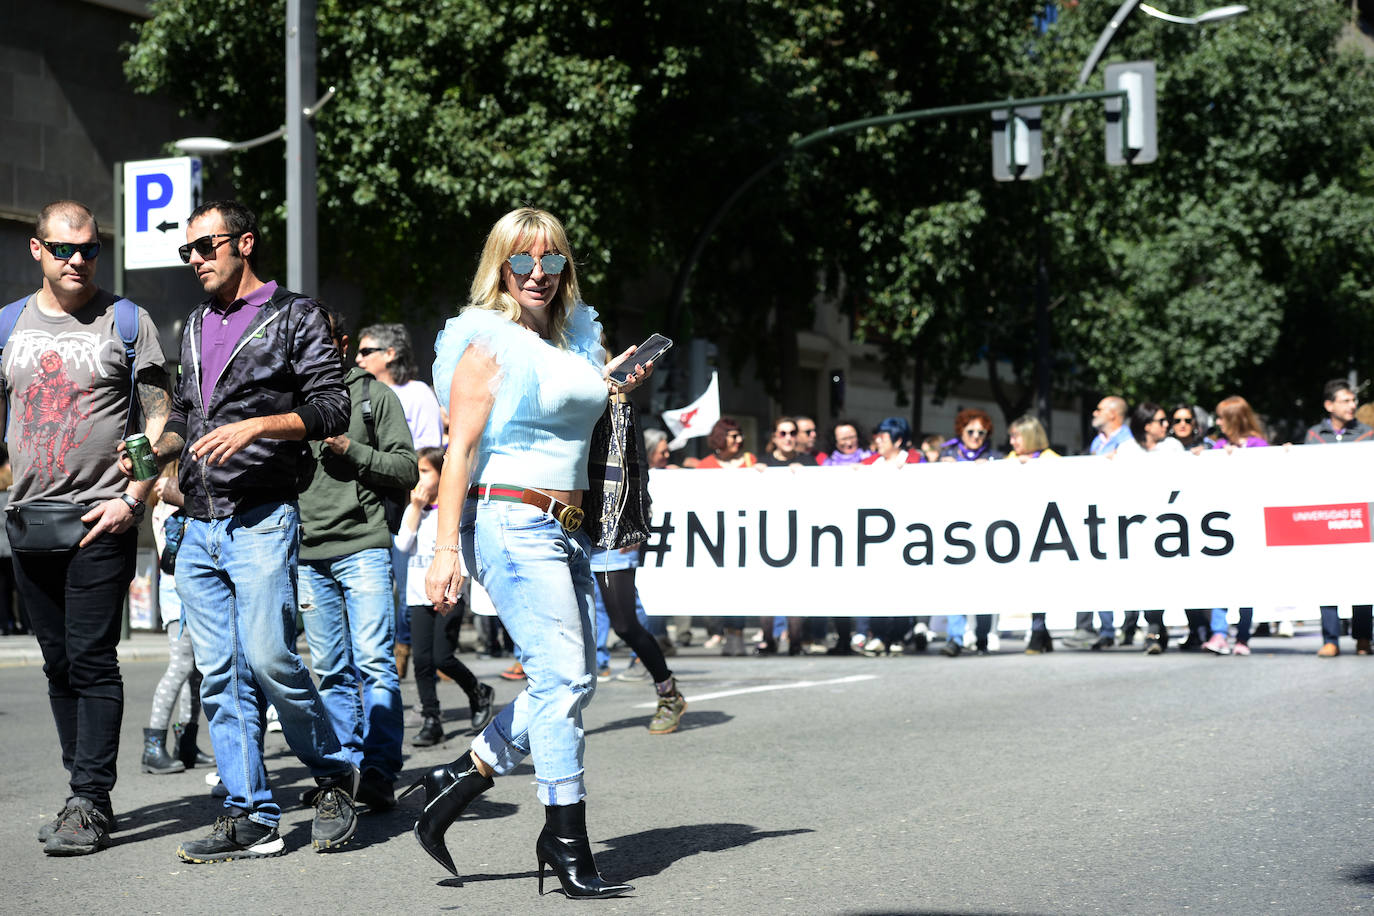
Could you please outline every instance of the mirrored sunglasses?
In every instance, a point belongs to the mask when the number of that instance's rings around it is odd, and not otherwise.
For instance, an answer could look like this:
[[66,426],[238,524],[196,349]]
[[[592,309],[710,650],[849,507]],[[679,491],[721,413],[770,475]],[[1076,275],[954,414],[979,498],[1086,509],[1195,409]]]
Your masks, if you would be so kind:
[[[555,253],[547,253],[539,258],[539,264],[543,272],[548,275],[559,275],[565,268],[567,261],[565,256]],[[527,275],[533,272],[535,264],[535,258],[527,253],[518,253],[510,256],[507,261],[513,273],[520,275]]]
[[60,260],[68,260],[79,252],[83,259],[88,261],[97,258],[101,250],[101,243],[97,241],[83,244],[64,242],[56,242],[40,240],[40,244],[49,251],[52,256]]

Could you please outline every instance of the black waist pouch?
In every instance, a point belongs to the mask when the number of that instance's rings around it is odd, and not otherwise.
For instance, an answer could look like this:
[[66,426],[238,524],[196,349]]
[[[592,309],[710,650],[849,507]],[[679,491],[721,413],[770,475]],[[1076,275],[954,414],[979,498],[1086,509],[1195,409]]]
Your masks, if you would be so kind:
[[8,510],[6,524],[9,539],[13,550],[35,553],[54,553],[75,550],[90,528],[80,519],[89,510],[85,506],[57,500],[38,500]]

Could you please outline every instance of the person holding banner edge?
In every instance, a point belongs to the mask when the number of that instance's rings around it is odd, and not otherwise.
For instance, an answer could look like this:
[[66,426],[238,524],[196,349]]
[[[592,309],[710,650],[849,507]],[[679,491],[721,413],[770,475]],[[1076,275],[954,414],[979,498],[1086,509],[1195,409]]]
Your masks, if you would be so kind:
[[[1374,431],[1356,418],[1357,397],[1345,379],[1333,379],[1324,386],[1323,405],[1328,417],[1308,429],[1304,441],[1306,445],[1363,442],[1374,440]],[[1371,639],[1374,635],[1374,607],[1365,604],[1352,606],[1351,633],[1355,639],[1357,655],[1371,655]],[[1324,605],[1320,607],[1323,644],[1318,651],[1318,657],[1334,657],[1339,655],[1340,620],[1336,606]]]

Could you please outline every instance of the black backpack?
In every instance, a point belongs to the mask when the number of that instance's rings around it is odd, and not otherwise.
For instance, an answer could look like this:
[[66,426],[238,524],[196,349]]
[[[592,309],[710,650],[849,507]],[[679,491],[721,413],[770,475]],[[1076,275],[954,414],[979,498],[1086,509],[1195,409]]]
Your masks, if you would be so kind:
[[[399,531],[405,508],[409,501],[409,490],[394,487],[376,486],[375,489],[382,501],[387,527],[393,535]],[[369,375],[363,379],[363,398],[360,405],[370,445],[376,448],[381,447],[376,432],[370,396],[370,388],[372,379]]]

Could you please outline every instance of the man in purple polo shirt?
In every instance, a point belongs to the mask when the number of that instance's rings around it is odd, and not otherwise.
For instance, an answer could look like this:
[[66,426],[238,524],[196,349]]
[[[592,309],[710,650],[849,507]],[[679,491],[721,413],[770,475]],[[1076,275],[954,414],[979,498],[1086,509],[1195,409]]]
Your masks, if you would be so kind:
[[254,214],[237,201],[213,201],[192,212],[181,254],[210,296],[190,314],[182,334],[181,369],[166,430],[155,446],[161,462],[181,457],[179,480],[188,521],[177,559],[177,586],[203,675],[202,696],[220,776],[229,795],[209,837],[181,843],[177,855],[187,862],[204,863],[280,855],[285,848],[277,829],[281,810],[271,796],[262,758],[266,705],[275,706],[286,741],[317,781],[312,841],[317,850],[336,849],[354,836],[358,772],[341,745],[319,693],[294,644],[299,533],[298,499],[310,454],[305,442],[342,434],[347,428],[351,404],[327,317],[317,302],[259,279],[255,270],[258,229]]

